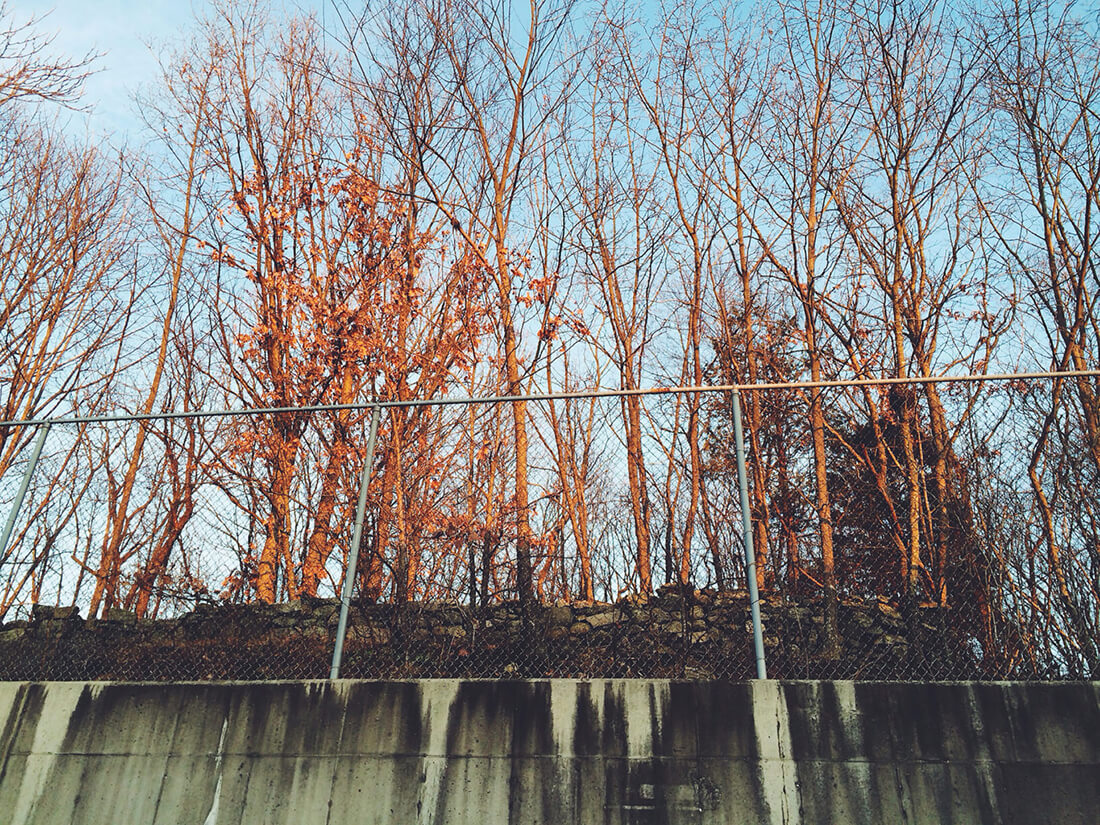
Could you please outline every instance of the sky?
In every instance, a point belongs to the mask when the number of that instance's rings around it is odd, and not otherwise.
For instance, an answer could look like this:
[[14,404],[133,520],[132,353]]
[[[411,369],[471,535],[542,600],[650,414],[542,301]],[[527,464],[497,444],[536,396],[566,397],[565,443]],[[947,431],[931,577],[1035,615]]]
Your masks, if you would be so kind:
[[[153,0],[144,3],[124,0],[20,0],[7,4],[11,22],[24,23],[32,16],[38,19],[36,30],[54,37],[52,52],[74,59],[93,52],[100,55],[94,62],[95,74],[86,82],[83,103],[89,112],[64,115],[70,131],[119,142],[133,136],[141,126],[132,97],[143,86],[155,81],[158,73],[157,50],[177,40],[210,5],[202,0],[168,2]],[[330,13],[333,0],[275,0],[272,6],[284,5],[288,10],[301,9],[315,10],[320,17],[326,2]]]

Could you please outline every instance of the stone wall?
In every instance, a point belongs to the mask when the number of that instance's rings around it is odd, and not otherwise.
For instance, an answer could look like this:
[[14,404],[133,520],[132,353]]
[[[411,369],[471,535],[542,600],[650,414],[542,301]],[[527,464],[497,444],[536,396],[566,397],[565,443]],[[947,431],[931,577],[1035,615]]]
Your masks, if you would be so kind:
[[[473,677],[553,677],[750,678],[754,676],[749,606],[745,593],[665,588],[647,600],[629,596],[616,603],[563,603],[522,608],[518,603],[503,603],[475,609],[455,603],[359,604],[352,606],[342,676],[365,678]],[[10,622],[0,627],[0,680],[155,680],[321,678],[328,675],[339,605],[335,600],[307,599],[278,605],[205,604],[173,619],[146,620],[114,609],[98,620],[84,621],[75,609],[34,606],[29,621]],[[907,623],[897,609],[886,603],[841,602],[838,618],[841,647],[831,655],[825,643],[822,602],[786,603],[765,599],[762,604],[769,675],[792,678],[974,678],[982,675],[951,626],[950,611],[926,609]]]

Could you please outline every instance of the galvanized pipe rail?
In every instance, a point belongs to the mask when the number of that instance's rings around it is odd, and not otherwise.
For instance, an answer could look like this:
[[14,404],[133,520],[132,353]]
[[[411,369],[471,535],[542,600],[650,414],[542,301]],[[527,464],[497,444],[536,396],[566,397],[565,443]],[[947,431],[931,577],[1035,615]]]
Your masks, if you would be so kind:
[[865,378],[796,382],[765,382],[742,384],[667,386],[633,389],[595,389],[568,392],[397,400],[373,400],[353,403],[204,410],[139,414],[122,413],[81,416],[64,416],[0,421],[0,428],[19,428],[56,425],[188,419],[248,415],[305,413],[399,407],[404,408],[565,400],[722,392],[754,392],[785,389],[844,388],[909,384],[964,383],[1085,377],[1100,377],[1100,369],[1094,370],[1046,371],[1015,373],[979,374]]

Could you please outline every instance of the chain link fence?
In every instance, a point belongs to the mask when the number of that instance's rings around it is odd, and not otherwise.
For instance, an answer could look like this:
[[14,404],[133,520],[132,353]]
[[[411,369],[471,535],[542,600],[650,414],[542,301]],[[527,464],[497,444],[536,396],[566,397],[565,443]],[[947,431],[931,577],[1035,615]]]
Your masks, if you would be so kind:
[[[682,389],[170,416],[71,419],[18,428],[23,443],[0,477],[0,513],[9,515],[0,560],[0,679],[159,680],[325,678],[338,648],[339,676],[358,678],[483,677],[754,678],[764,663],[770,677],[884,679],[1065,679],[1100,678],[1100,446],[1090,405],[1095,374],[906,382],[874,381]],[[735,418],[740,414],[744,462],[738,463]]]

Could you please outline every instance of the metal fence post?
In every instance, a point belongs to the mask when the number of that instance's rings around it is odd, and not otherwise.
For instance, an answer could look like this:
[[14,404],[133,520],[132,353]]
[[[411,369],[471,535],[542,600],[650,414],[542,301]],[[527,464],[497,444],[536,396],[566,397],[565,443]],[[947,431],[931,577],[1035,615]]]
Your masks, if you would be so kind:
[[742,416],[739,391],[735,388],[732,392],[732,405],[738,480],[741,507],[747,582],[749,595],[756,669],[757,679],[767,679],[758,590],[756,576],[756,564],[753,542],[742,421]]
[[37,436],[29,463],[15,497],[0,539],[0,558],[6,550],[27,490],[40,456],[47,435],[52,425],[48,422],[39,428]]
[[370,428],[364,465],[361,474],[360,485],[353,536],[342,590],[340,611],[329,678],[334,679],[339,678],[343,652],[351,594],[355,579],[367,498],[379,423],[380,407],[376,405],[372,407]]

